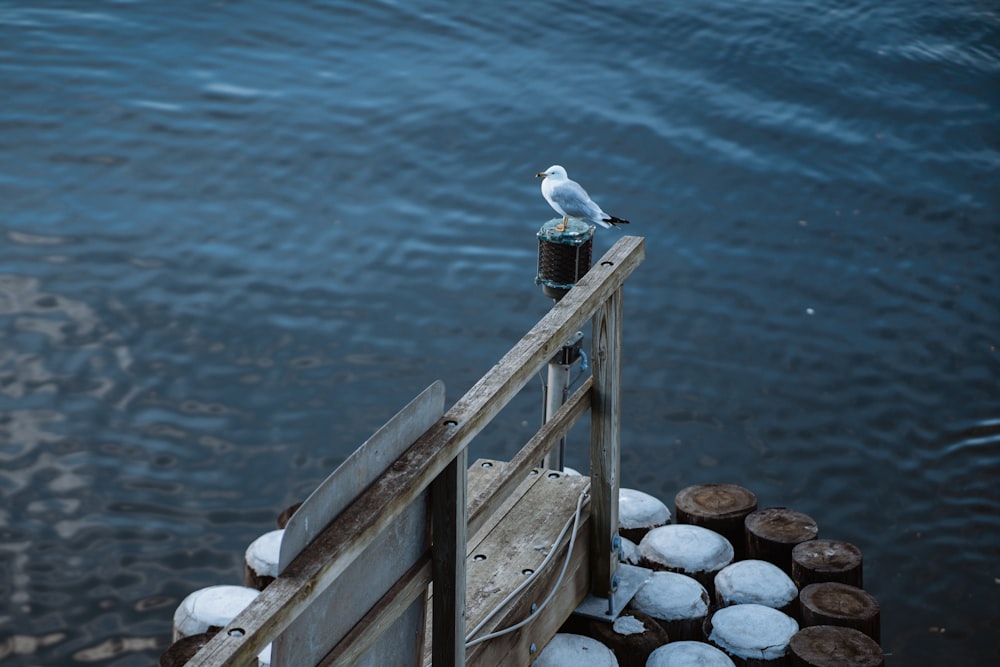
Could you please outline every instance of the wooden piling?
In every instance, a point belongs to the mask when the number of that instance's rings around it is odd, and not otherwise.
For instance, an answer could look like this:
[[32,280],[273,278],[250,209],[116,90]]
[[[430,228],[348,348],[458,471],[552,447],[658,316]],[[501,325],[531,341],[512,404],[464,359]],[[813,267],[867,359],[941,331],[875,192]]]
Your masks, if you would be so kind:
[[738,667],[786,667],[788,663],[786,658],[788,642],[800,628],[794,619],[776,609],[756,604],[740,604],[718,610],[706,621],[704,633],[709,643],[726,653]]
[[281,539],[285,530],[280,530],[271,531],[259,537],[250,544],[245,553],[244,586],[258,590],[262,590],[277,577]]
[[556,634],[551,641],[531,664],[535,667],[578,667],[583,664],[592,667],[620,667],[612,651],[595,639],[581,635],[565,634]]
[[672,641],[700,641],[704,639],[702,632],[703,625],[709,613],[711,601],[707,590],[695,579],[683,574],[668,572],[654,572],[628,605],[628,610],[634,610],[653,618],[658,622]]
[[670,511],[663,502],[651,495],[638,490],[627,488],[620,488],[619,495],[619,517],[620,533],[622,537],[638,544],[649,530],[669,524],[671,519]]
[[799,543],[792,550],[792,578],[799,590],[812,583],[835,582],[863,588],[862,555],[860,549],[852,544],[841,541],[817,539]]
[[714,579],[717,573],[733,562],[734,551],[730,542],[722,536],[708,529],[692,525],[674,524],[656,528],[648,532],[639,545],[640,565],[655,570],[675,572],[685,574],[692,577],[702,584],[712,600],[714,596]]
[[294,514],[303,503],[303,501],[299,501],[284,509],[278,516],[276,520],[276,525],[279,530],[285,529],[288,522]]
[[735,604],[753,603],[771,607],[793,616],[797,610],[798,590],[789,576],[776,566],[766,561],[750,559],[733,563],[722,570],[715,576],[715,599],[717,607],[725,607]]
[[668,634],[657,620],[633,609],[622,612],[614,622],[574,614],[561,628],[559,632],[583,635],[595,639],[611,649],[617,658],[620,667],[645,667],[650,654],[656,649],[670,641]]
[[865,591],[856,587],[833,582],[806,585],[799,594],[801,622],[803,626],[830,625],[848,627],[858,630],[869,636],[876,642],[880,642],[880,608],[875,598]]
[[214,634],[226,625],[258,597],[260,591],[248,587],[229,585],[215,585],[196,590],[185,597],[175,611],[173,618],[173,639],[178,640],[182,637],[209,632]]
[[657,649],[651,655],[645,667],[735,667],[734,663],[728,655],[711,645],[706,643],[695,641],[681,641],[670,643]]
[[183,637],[173,642],[159,658],[158,667],[182,667],[187,664],[196,653],[214,636],[218,629]]
[[812,518],[802,513],[783,507],[776,507],[751,512],[745,519],[747,558],[765,560],[778,566],[791,577],[792,549],[799,543],[815,539],[818,534],[818,526]]
[[789,642],[790,667],[884,667],[884,653],[878,643],[865,634],[852,628],[825,625],[802,628]]
[[674,500],[675,506],[675,522],[679,524],[693,524],[712,530],[726,537],[733,544],[735,555],[734,560],[743,560],[746,556],[746,542],[744,534],[744,521],[749,514],[757,509],[757,498],[750,490],[733,484],[715,483],[689,486],[677,493]]

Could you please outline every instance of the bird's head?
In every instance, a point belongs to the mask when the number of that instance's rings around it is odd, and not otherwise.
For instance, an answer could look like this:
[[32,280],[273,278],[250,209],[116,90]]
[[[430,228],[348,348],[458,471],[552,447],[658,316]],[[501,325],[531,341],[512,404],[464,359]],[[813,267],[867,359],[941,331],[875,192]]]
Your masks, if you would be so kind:
[[555,180],[563,180],[567,179],[567,172],[561,165],[553,165],[543,172],[539,172],[536,176],[539,178],[551,178]]

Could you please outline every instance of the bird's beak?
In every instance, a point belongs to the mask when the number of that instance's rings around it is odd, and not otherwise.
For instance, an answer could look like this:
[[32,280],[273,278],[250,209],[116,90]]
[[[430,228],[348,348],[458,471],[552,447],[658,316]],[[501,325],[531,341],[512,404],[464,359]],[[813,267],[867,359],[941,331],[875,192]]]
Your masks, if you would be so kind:
[[537,179],[538,178],[544,178],[546,177],[546,173],[544,172],[540,172],[536,174]]

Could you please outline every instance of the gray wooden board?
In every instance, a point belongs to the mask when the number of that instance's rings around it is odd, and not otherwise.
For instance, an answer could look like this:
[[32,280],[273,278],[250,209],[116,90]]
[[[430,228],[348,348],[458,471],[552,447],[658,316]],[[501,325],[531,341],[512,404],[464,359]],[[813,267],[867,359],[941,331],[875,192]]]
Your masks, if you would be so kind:
[[[524,581],[526,569],[537,570],[566,521],[574,516],[578,495],[589,482],[589,478],[536,469],[526,475],[518,487],[470,540],[466,551],[468,572],[466,607],[468,630],[476,627],[497,604]],[[529,645],[534,642],[541,648],[548,642],[586,593],[589,582],[589,570],[577,581],[572,583],[573,575],[563,581],[562,587],[568,589],[565,596],[556,595],[542,614],[530,624],[517,632],[467,649],[467,665],[526,664],[530,661]],[[479,632],[478,637],[520,621],[531,613],[530,604],[541,602],[549,593],[561,569],[569,538],[567,534],[557,548],[558,554],[543,571],[537,572],[535,580]],[[490,460],[478,460],[469,469],[469,490],[476,491],[493,486],[509,464]],[[585,538],[576,542],[573,559],[586,570],[587,551]],[[579,530],[586,531],[589,509],[585,503]],[[424,665],[431,659],[430,635],[425,639]]]
[[[273,645],[272,664],[276,667],[299,667],[317,664],[400,577],[429,548],[426,490],[345,571],[327,590],[280,635]],[[288,522],[282,542],[278,570],[282,572],[310,542],[429,428],[443,416],[445,392],[442,381],[436,381],[381,428],[318,486]],[[424,604],[418,599],[356,665],[412,664],[422,641]]]

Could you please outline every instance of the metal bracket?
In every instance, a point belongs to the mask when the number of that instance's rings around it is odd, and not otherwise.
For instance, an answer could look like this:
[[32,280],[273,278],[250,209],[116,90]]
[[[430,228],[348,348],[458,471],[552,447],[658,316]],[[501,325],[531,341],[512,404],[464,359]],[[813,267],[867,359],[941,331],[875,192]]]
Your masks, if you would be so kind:
[[573,612],[586,617],[613,622],[634,596],[638,590],[651,576],[652,570],[624,563],[619,563],[617,569],[618,586],[616,591],[609,598],[602,598],[590,593]]
[[578,331],[573,335],[551,359],[549,363],[553,363],[566,366],[571,366],[580,358],[583,338],[583,333]]

